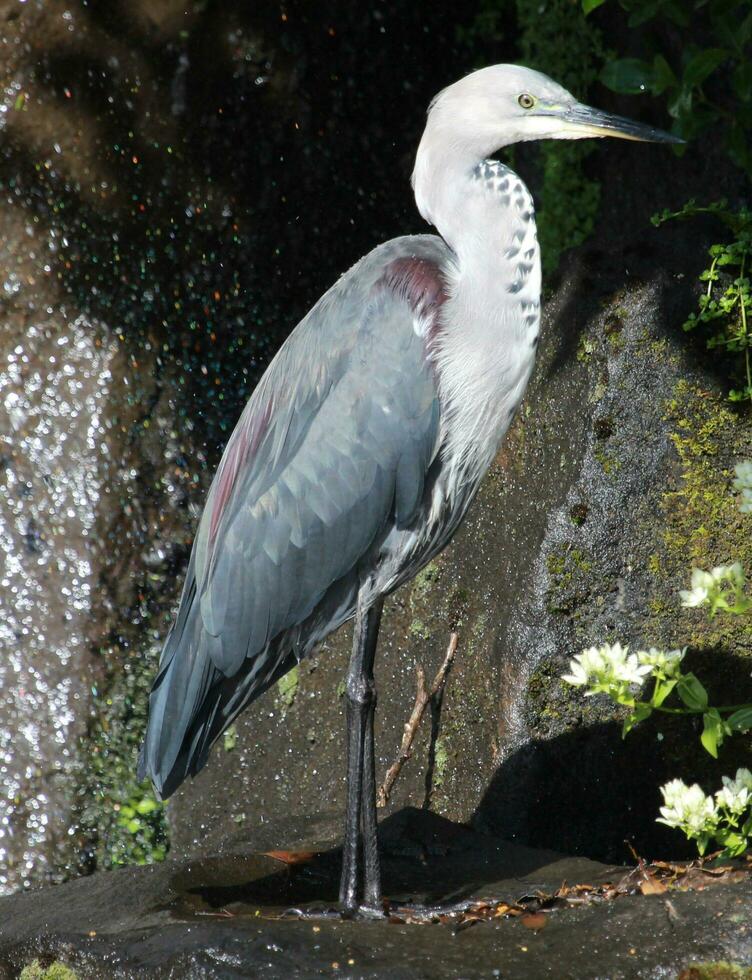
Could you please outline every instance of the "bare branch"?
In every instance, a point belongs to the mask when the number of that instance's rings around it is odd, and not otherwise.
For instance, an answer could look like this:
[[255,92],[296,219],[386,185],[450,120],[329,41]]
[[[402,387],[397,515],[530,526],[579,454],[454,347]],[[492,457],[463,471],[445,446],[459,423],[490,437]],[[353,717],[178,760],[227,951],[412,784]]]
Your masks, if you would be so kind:
[[449,670],[454,659],[458,642],[458,634],[452,632],[445,657],[429,689],[426,688],[425,672],[421,666],[417,666],[417,687],[414,705],[409,719],[404,727],[404,731],[397,759],[387,771],[382,785],[377,792],[377,807],[384,807],[388,801],[394,784],[405,763],[409,760],[412,754],[415,737],[428,704],[443,692]]

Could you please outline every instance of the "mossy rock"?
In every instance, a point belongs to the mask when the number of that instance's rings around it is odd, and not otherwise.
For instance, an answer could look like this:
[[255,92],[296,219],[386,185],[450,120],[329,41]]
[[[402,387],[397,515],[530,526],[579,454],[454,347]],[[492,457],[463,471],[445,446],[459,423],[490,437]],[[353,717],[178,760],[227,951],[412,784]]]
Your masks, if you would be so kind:
[[55,961],[45,968],[41,965],[39,960],[34,960],[22,969],[18,980],[78,980],[79,974],[75,971],[60,961]]

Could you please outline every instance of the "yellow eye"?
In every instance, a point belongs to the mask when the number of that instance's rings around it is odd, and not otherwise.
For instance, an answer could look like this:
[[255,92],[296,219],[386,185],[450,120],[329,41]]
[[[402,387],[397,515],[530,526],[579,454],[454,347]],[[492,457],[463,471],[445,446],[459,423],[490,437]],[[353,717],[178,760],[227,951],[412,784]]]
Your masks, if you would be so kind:
[[527,110],[532,108],[536,104],[536,99],[531,95],[527,93],[522,93],[518,99],[518,103],[522,108]]

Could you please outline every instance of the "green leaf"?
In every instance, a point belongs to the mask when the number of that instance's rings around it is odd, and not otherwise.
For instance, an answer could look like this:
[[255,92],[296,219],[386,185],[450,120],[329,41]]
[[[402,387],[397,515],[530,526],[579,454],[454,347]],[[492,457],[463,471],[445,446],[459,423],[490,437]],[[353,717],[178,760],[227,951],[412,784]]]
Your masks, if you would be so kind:
[[678,681],[677,677],[672,679],[664,680],[656,680],[655,687],[650,702],[653,707],[660,707],[671,692],[672,692]]
[[721,744],[724,736],[723,729],[723,722],[717,709],[711,709],[703,715],[703,731],[700,738],[703,746],[712,757],[718,758],[718,748]]
[[746,102],[752,100],[752,63],[748,61],[738,63],[732,75],[732,84],[735,94],[741,101]]
[[726,723],[732,731],[747,731],[752,729],[752,704],[739,709],[726,718]]
[[694,87],[701,85],[729,56],[729,52],[721,48],[711,48],[700,51],[692,57],[684,69],[683,82],[685,86]]
[[606,0],[581,0],[582,4],[582,10],[586,16],[590,13],[595,9],[601,6]]
[[725,858],[738,857],[745,853],[749,843],[747,838],[741,834],[736,832],[716,833],[716,838],[720,843],[724,845],[724,851],[720,857]]
[[653,87],[654,76],[653,67],[649,62],[632,58],[626,58],[609,62],[604,67],[600,75],[600,79],[603,84],[613,91],[624,94],[643,94]]
[[683,676],[679,681],[677,685],[677,691],[682,701],[686,706],[694,711],[704,711],[708,703],[708,692],[692,672]]
[[622,729],[622,737],[624,738],[637,724],[650,716],[653,710],[651,705],[643,702],[638,702],[631,713],[624,721]]
[[666,5],[665,0],[641,0],[641,2],[628,4],[622,2],[622,6],[630,10],[630,15],[628,21],[629,27],[634,27],[646,22],[660,14],[671,13],[670,9],[667,11],[663,9]]
[[656,55],[653,62],[653,73],[651,89],[654,95],[659,95],[668,89],[678,84],[675,74],[666,60],[662,55]]

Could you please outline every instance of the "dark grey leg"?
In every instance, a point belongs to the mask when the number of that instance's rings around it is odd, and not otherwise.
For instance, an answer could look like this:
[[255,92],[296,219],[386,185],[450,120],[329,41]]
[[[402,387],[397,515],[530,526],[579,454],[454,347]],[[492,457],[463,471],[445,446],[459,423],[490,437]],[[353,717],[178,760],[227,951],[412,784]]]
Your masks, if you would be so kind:
[[[374,732],[374,718],[377,699],[375,685],[371,673],[371,682],[373,695],[366,710],[362,790],[362,813],[361,817],[363,836],[364,879],[363,904],[367,907],[381,910],[382,904],[381,884],[377,832]],[[381,612],[382,603],[380,600],[375,627],[373,647],[375,654],[376,638]]]
[[379,625],[383,603],[381,598],[366,609],[360,595],[355,623],[353,646],[346,683],[347,711],[347,803],[342,872],[340,887],[340,901],[346,910],[353,911],[359,907],[359,870],[362,842],[365,885],[363,895],[363,904],[370,907],[380,907],[381,895],[376,830],[373,725],[376,696],[373,669]]

